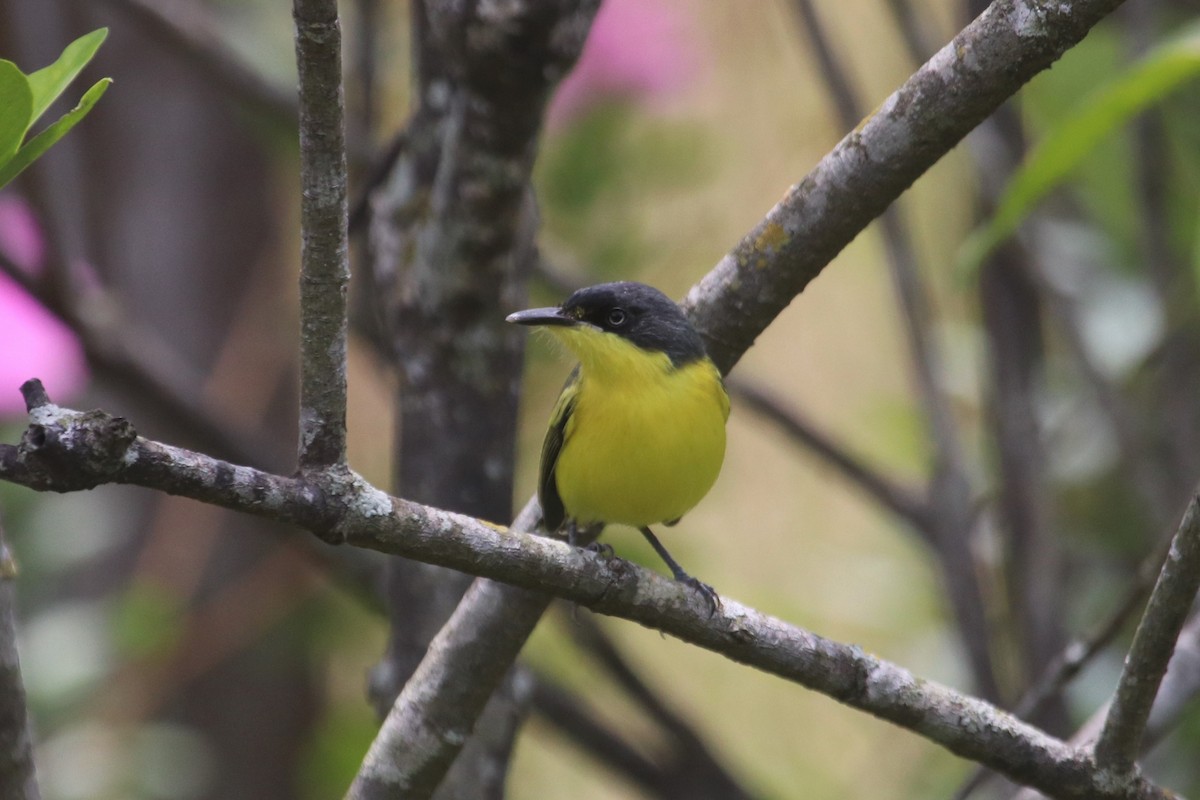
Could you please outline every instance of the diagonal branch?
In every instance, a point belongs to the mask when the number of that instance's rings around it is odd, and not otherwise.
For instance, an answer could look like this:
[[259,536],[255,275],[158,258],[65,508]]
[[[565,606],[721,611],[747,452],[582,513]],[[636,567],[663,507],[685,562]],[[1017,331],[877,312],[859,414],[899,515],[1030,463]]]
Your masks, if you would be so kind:
[[[996,700],[999,690],[992,661],[987,613],[969,541],[974,515],[966,460],[949,398],[940,383],[943,359],[929,328],[929,293],[921,277],[917,257],[899,207],[895,204],[884,211],[880,223],[895,294],[903,319],[918,397],[936,453],[934,473],[929,489],[927,532],[940,564],[943,578],[980,693]],[[830,43],[811,0],[794,0],[793,4],[843,126],[851,130],[861,117],[860,103],[848,77]]]
[[1193,494],[1172,544],[1133,640],[1105,725],[1095,749],[1097,761],[1105,767],[1121,773],[1132,771],[1152,706],[1181,630],[1200,587],[1200,495]]
[[[98,411],[76,412],[53,405],[36,379],[22,386],[32,420],[19,445],[0,445],[0,478],[45,491],[73,491],[110,483],[138,485],[298,525],[327,540],[426,561],[569,599],[599,612],[631,620],[822,693],[919,734],[965,758],[980,761],[1015,780],[1067,798],[1167,798],[1171,795],[1137,774],[1099,770],[1087,751],[1073,748],[985,702],[928,681],[854,647],[836,643],[728,599],[712,614],[703,600],[674,581],[620,559],[608,559],[549,538],[517,532],[384,494],[347,470],[331,469],[288,478],[234,465],[137,436],[129,422]],[[369,773],[359,773],[367,788],[354,796],[372,797]],[[414,682],[437,663],[423,661]],[[469,592],[485,591],[493,583],[479,581]],[[391,714],[384,724],[414,723]],[[457,674],[459,687],[476,683]],[[430,646],[436,652],[449,627]],[[453,730],[437,729],[439,735],[453,737]]]
[[336,0],[294,0],[295,42],[299,77],[301,176],[301,377],[299,458],[301,469],[345,464],[346,443],[347,292],[349,283],[347,216],[347,174],[344,127],[344,106],[341,81],[341,42]]
[[926,543],[931,542],[929,508],[913,489],[894,481],[857,457],[816,426],[796,409],[785,407],[783,403],[763,389],[746,381],[731,378],[726,383],[731,396],[773,424],[821,458],[849,481],[877,502],[910,524]]
[[585,650],[657,725],[667,738],[667,753],[660,771],[657,791],[665,798],[686,797],[702,797],[708,800],[750,800],[751,796],[718,760],[709,747],[689,722],[637,673],[593,616],[581,614],[573,621],[570,632],[578,645]]
[[[102,0],[131,19],[171,52],[185,60],[208,81],[220,87],[223,92],[235,98],[251,112],[261,114],[282,128],[293,129],[297,118],[296,99],[268,80],[240,57],[223,42],[207,5],[178,0]],[[83,0],[74,1],[83,5]]]
[[997,0],[915,73],[865,121],[849,134],[799,183],[690,291],[683,304],[705,338],[710,354],[723,372],[728,372],[770,322],[821,272],[831,259],[921,175],[1024,84],[1083,38],[1090,28],[1120,4],[1121,0],[1081,0],[1049,4],[1025,0]]
[[[726,374],[773,319],[860,231],[917,178],[1023,84],[1074,45],[1122,0],[1080,0],[1047,7],[1030,0],[999,0],[921,68],[867,120],[825,157],[688,295],[683,304],[702,335],[715,362]],[[421,685],[419,676],[471,675],[473,685],[497,687],[550,601],[545,596],[478,580],[437,638],[439,647],[430,649],[419,672],[400,695],[390,714],[426,731],[469,730],[483,703],[444,703],[454,684]],[[445,738],[441,749],[455,751],[457,743]],[[440,725],[429,724],[435,714]]]
[[79,340],[91,369],[103,372],[127,384],[132,391],[151,400],[169,416],[180,435],[190,438],[218,456],[256,464],[271,463],[274,448],[261,436],[250,430],[233,429],[202,396],[200,379],[188,368],[186,359],[144,326],[111,311],[116,305],[102,288],[95,290],[100,296],[95,302],[109,310],[105,313],[87,313],[80,298],[51,291],[44,281],[36,280],[0,251],[0,271],[69,328]]

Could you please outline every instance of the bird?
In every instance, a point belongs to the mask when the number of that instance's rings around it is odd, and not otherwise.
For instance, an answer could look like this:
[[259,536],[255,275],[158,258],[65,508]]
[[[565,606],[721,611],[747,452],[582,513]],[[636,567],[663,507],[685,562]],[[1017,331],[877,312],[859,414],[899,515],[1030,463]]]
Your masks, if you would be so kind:
[[625,281],[599,284],[574,291],[560,306],[519,311],[506,316],[509,323],[542,328],[555,336],[578,360],[555,404],[543,443],[537,492],[545,528],[554,534],[566,526],[567,539],[574,545],[578,532],[617,523],[638,529],[670,569],[675,579],[698,591],[713,612],[721,603],[715,589],[686,573],[651,531],[650,525],[672,525],[700,502],[713,486],[723,465],[730,402],[720,372],[707,354],[703,341],[677,304],[659,290],[642,283]]

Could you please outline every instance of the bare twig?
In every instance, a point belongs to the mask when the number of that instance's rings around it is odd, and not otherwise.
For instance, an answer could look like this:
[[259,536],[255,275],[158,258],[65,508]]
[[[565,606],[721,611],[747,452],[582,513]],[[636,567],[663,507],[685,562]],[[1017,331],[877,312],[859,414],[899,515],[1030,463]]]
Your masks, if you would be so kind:
[[14,585],[17,572],[16,564],[5,539],[3,522],[0,518],[0,797],[13,800],[39,800],[40,796],[33,757],[33,739],[29,723],[25,692],[16,640],[16,594]]
[[795,408],[785,408],[781,399],[771,396],[766,390],[744,380],[731,377],[726,384],[732,397],[779,428],[789,436],[821,458],[878,503],[909,523],[928,543],[932,543],[928,506],[915,491],[892,480],[858,458],[820,429]]
[[662,764],[655,788],[664,798],[705,798],[709,800],[748,800],[751,796],[718,760],[691,724],[665,701],[663,697],[640,677],[604,630],[592,616],[584,614],[573,619],[569,629],[574,638],[621,687],[658,724],[668,737],[668,751],[666,763]]
[[[858,129],[848,136],[749,233],[688,295],[683,303],[718,366],[727,373],[780,311],[827,265],[828,261],[926,169],[1025,82],[1081,39],[1088,29],[1119,4],[1120,0],[1081,0],[1049,7],[1026,0],[1000,0],[926,64]],[[508,667],[499,660],[517,651],[536,625],[548,602],[544,597],[478,580],[439,635],[440,647],[430,650],[420,671],[427,675],[469,674],[480,684],[498,685]],[[453,686],[412,687],[420,707],[406,706],[415,726],[426,725],[425,708],[439,710],[439,725],[427,725],[428,730],[468,730],[481,707],[443,702]],[[442,749],[453,750],[457,743],[445,740]]]
[[172,53],[181,56],[209,81],[237,100],[252,112],[263,113],[282,128],[293,129],[298,115],[295,97],[280,87],[273,85],[225,44],[204,4],[184,2],[180,0],[103,0],[119,11],[127,15]]
[[[1101,652],[1113,641],[1125,624],[1143,603],[1153,584],[1173,539],[1174,531],[1168,531],[1161,543],[1141,562],[1130,585],[1126,587],[1124,595],[1107,617],[1093,627],[1090,632],[1068,643],[1044,668],[1041,675],[1026,691],[1011,711],[1017,717],[1028,720],[1045,706],[1048,701],[1061,695],[1063,688],[1072,680]],[[965,800],[993,774],[981,767],[973,771],[953,796],[954,800]]]
[[656,763],[587,712],[570,692],[543,676],[537,676],[532,698],[532,708],[541,718],[561,731],[563,736],[571,740],[588,756],[609,766],[648,792],[657,793],[662,783],[662,770]]
[[[881,224],[891,275],[911,353],[917,393],[926,418],[937,456],[928,500],[925,532],[935,551],[979,689],[989,699],[998,699],[999,692],[991,657],[989,630],[982,592],[968,542],[974,519],[971,500],[971,489],[962,448],[949,400],[939,381],[943,371],[941,354],[929,332],[929,301],[906,226],[896,204],[883,211]],[[830,43],[811,0],[794,0],[793,4],[843,126],[852,130],[862,115],[861,106],[847,74]]]
[[294,0],[295,40],[299,79],[302,204],[301,289],[301,378],[299,459],[302,470],[344,464],[346,445],[346,298],[349,280],[347,217],[347,181],[341,65],[340,25],[335,0]]
[[[1139,751],[1146,752],[1171,731],[1188,704],[1192,702],[1200,691],[1200,615],[1193,615],[1182,631],[1176,643],[1176,650],[1153,705]],[[1107,703],[1095,712],[1071,737],[1070,744],[1076,747],[1089,747],[1095,742],[1104,725],[1111,703]],[[1017,792],[1011,800],[1041,800],[1045,795],[1027,787]]]
[[[0,478],[41,490],[72,491],[109,483],[134,484],[300,525],[325,539],[415,558],[568,598],[602,613],[623,617],[800,684],[925,736],[963,757],[978,760],[1020,782],[1069,798],[1169,798],[1169,794],[1139,775],[1098,770],[1087,751],[1074,749],[980,700],[954,692],[853,647],[832,642],[728,599],[713,613],[701,597],[679,583],[619,559],[608,559],[549,538],[516,532],[384,494],[345,470],[326,470],[293,477],[276,476],[138,437],[128,422],[101,412],[75,412],[53,405],[37,380],[22,386],[32,421],[18,446],[0,444]],[[359,774],[357,797],[375,797],[369,772]],[[422,672],[437,668],[437,658],[424,661],[413,681],[429,689],[437,684],[419,681]],[[458,691],[480,692],[464,674],[453,675]],[[446,627],[430,649],[454,642],[453,627]],[[461,734],[453,728],[435,727],[427,736],[453,738]],[[390,715],[384,726],[421,722]],[[381,769],[394,762],[387,751],[373,762]],[[476,582],[471,591],[488,591],[489,582]],[[371,751],[390,740],[380,736]],[[492,632],[498,642],[513,639]]]
[[684,302],[718,366],[727,373],[760,333],[857,234],[918,177],[1021,86],[1080,40],[1092,26],[1120,4],[1120,0],[1080,0],[1050,5],[1022,0],[998,0],[927,62],[864,123],[848,135],[798,184],[690,291]]
[[1142,742],[1142,752],[1151,749],[1172,730],[1200,693],[1200,614],[1194,614],[1185,626],[1175,644],[1175,650],[1152,707]]
[[887,0],[887,4],[895,19],[909,57],[914,64],[920,64],[937,48],[926,21],[928,16],[925,12],[917,10],[911,0]]
[[176,353],[153,332],[110,312],[115,303],[101,296],[91,301],[110,310],[107,314],[89,314],[78,310],[79,299],[63,295],[34,279],[0,251],[0,272],[9,277],[75,333],[92,368],[127,384],[135,394],[150,399],[169,416],[181,435],[195,441],[215,455],[243,463],[262,465],[273,461],[270,454],[276,449],[252,431],[233,429],[202,396],[200,376],[186,369],[187,359]]
[[1200,585],[1200,495],[1194,494],[1186,510],[1134,638],[1102,732],[1095,749],[1097,761],[1106,768],[1122,773],[1132,770],[1153,702],[1182,628]]

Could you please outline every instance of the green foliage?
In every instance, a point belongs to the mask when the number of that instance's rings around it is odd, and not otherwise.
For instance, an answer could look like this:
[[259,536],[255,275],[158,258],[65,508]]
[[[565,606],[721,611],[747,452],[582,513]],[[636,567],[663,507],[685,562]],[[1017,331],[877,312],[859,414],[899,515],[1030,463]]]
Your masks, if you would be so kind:
[[959,266],[962,273],[972,275],[992,250],[1010,236],[1043,198],[1067,179],[1085,157],[1115,131],[1150,106],[1161,102],[1184,83],[1200,74],[1200,27],[1193,26],[1182,35],[1157,46],[1132,68],[1092,93],[1072,112],[1058,122],[1031,151],[1003,193],[993,217],[974,233],[964,247]]
[[93,85],[83,96],[77,106],[30,140],[24,140],[30,129],[93,57],[107,35],[107,28],[102,28],[85,35],[69,45],[54,63],[29,75],[25,74],[11,62],[0,59],[0,187],[9,182],[59,140],[87,114],[111,84],[111,79],[105,78]]

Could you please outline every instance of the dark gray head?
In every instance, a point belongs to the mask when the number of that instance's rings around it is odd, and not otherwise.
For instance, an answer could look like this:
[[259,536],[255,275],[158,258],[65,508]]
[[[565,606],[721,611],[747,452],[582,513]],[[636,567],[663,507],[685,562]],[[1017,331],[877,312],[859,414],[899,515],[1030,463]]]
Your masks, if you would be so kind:
[[665,353],[676,367],[706,356],[703,342],[676,303],[660,291],[650,286],[634,282],[615,282],[596,285],[575,291],[559,308],[532,309],[510,315],[507,321],[530,325],[574,325],[585,324],[622,337],[645,350]]

